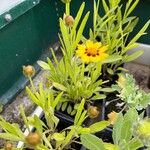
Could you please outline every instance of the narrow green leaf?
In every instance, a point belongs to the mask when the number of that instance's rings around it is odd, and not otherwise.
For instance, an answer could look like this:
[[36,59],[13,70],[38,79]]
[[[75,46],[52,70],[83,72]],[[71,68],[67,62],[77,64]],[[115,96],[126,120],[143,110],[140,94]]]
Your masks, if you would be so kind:
[[36,97],[28,87],[26,87],[26,91],[29,97],[33,102],[39,106],[41,106],[41,104],[37,97]]
[[0,133],[0,138],[12,141],[22,141],[22,138],[19,137],[15,135],[8,133]]
[[60,100],[63,94],[63,92],[61,92],[61,94],[60,92],[52,103],[53,110],[54,108],[55,110],[55,106],[56,107],[59,102],[60,104]]
[[30,132],[30,130],[27,118],[24,111],[23,105],[21,105],[20,108],[20,112],[23,119],[25,125],[29,132]]
[[72,110],[72,109],[71,105],[68,105],[67,109],[67,113],[70,114],[71,114]]
[[79,120],[81,115],[84,108],[84,106],[85,100],[83,98],[79,106],[74,120],[74,124],[76,125],[77,124]]
[[64,111],[66,110],[68,103],[69,102],[64,102],[61,107],[61,110]]
[[106,13],[109,11],[109,8],[106,2],[106,0],[102,0],[103,7]]
[[38,65],[41,67],[45,70],[50,70],[50,68],[49,64],[46,63],[42,61],[37,61]]
[[79,28],[79,29],[77,33],[76,40],[72,46],[72,49],[75,49],[77,45],[81,39],[83,32],[84,29],[86,24],[89,17],[89,12],[88,12],[83,19]]
[[138,51],[137,51],[132,54],[124,56],[123,60],[124,62],[128,62],[132,61],[136,59],[144,53],[144,51],[140,50]]
[[132,45],[131,44],[136,42],[143,34],[146,34],[144,32],[146,31],[150,24],[150,20],[148,21],[147,22],[137,34],[135,37],[134,35],[134,37],[130,42],[128,45]]
[[70,115],[73,116],[75,115],[77,111],[74,109],[71,113]]
[[37,130],[37,133],[38,131],[41,135],[43,131],[43,129],[42,124],[40,118],[35,115],[34,116],[35,126]]
[[135,1],[132,5],[132,7],[131,5],[127,12],[126,17],[130,15],[135,8],[139,2],[139,0],[135,0]]
[[59,133],[55,133],[52,135],[52,139],[55,139],[56,141],[60,141],[59,142],[64,140],[65,138],[65,136],[63,134]]
[[128,144],[127,148],[130,150],[136,150],[144,146],[140,140],[135,138],[133,138]]
[[74,128],[72,129],[71,130],[67,135],[63,143],[62,150],[63,148],[64,147],[68,144],[69,144],[69,143],[74,135],[75,133],[75,129]]
[[58,61],[58,59],[57,59],[54,51],[53,48],[50,48],[50,50],[51,50],[54,61],[57,65],[59,64]]
[[100,91],[103,92],[109,92],[107,93],[111,92],[114,92],[114,89],[112,88],[101,88]]
[[78,25],[79,22],[83,13],[84,8],[85,6],[85,2],[83,2],[79,9],[79,10],[76,16],[73,28],[74,31]]
[[94,96],[90,99],[93,100],[102,100],[106,98],[106,95],[104,94],[99,94]]
[[108,58],[101,62],[104,63],[112,63],[122,59],[122,57],[121,56],[111,55],[113,56],[109,56]]
[[67,88],[61,84],[54,82],[53,81],[53,86],[57,89],[63,91],[67,91]]
[[114,73],[114,72],[111,68],[107,68],[107,72],[111,75],[115,74]]
[[101,121],[93,124],[89,127],[91,132],[91,133],[95,133],[101,131],[106,128],[106,127],[110,125],[111,124],[107,121]]

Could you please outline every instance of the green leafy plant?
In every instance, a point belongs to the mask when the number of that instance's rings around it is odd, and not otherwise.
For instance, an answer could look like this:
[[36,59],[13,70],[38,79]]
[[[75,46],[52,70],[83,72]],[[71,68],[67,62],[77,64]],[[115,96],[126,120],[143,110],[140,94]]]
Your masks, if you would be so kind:
[[112,88],[117,91],[118,91],[119,94],[117,95],[122,101],[126,103],[126,106],[132,108],[136,108],[138,110],[146,109],[150,103],[150,93],[147,93],[140,89],[138,85],[137,86],[135,80],[132,75],[128,74],[121,74],[117,83],[118,83],[117,85],[113,85]]
[[[131,14],[139,2],[139,0],[131,1],[133,0],[128,0],[125,5],[125,7],[121,2],[121,0],[114,1],[108,0],[108,4],[106,0],[102,0],[102,5],[100,4],[100,0],[96,1],[98,2],[94,1],[93,23],[93,28],[90,32],[90,38],[95,41],[98,37],[100,39],[102,43],[104,43],[108,45],[108,52],[110,55],[115,54],[122,56],[122,59],[114,63],[111,63],[111,65],[105,64],[105,69],[108,73],[113,74],[118,70],[123,69],[119,67],[123,64],[123,63],[131,61],[142,55],[143,51],[140,50],[129,55],[127,52],[138,46],[137,40],[143,35],[146,34],[145,32],[147,28],[148,28],[150,24],[150,20],[146,23],[138,33],[131,39],[130,35],[138,22],[139,18],[135,16],[131,16]],[[104,10],[104,14],[99,15],[99,10],[103,10],[102,9]]]
[[[111,87],[107,86],[108,80],[105,80],[105,76],[114,75],[119,70],[126,70],[120,67],[124,62],[132,61],[142,54],[141,50],[130,55],[126,52],[139,45],[135,42],[144,34],[150,23],[149,20],[138,33],[130,41],[130,34],[134,29],[138,21],[138,18],[130,15],[140,0],[128,0],[124,9],[121,4],[121,0],[107,0],[109,1],[102,0],[102,6],[105,13],[103,16],[99,15],[100,6],[100,0],[94,1],[93,27],[90,31],[88,40],[83,34],[89,17],[89,11],[83,16],[85,5],[83,2],[75,18],[70,13],[70,0],[61,0],[65,5],[65,12],[64,17],[59,19],[60,32],[59,37],[61,46],[62,58],[60,59],[57,58],[53,49],[51,49],[53,61],[48,58],[47,62],[39,61],[37,62],[43,69],[47,71],[46,78],[51,85],[50,87],[46,87],[43,83],[40,83],[38,88],[35,87],[31,78],[35,75],[35,70],[33,66],[23,66],[23,74],[30,79],[29,80],[32,88],[26,87],[26,91],[29,97],[38,107],[42,109],[44,120],[40,118],[36,115],[27,117],[22,106],[20,106],[20,112],[27,130],[26,134],[20,129],[18,124],[11,124],[1,117],[0,118],[0,127],[4,130],[0,133],[0,137],[13,143],[8,145],[13,149],[20,150],[28,148],[38,150],[66,150],[73,149],[73,143],[81,144],[90,150],[135,150],[144,146],[150,147],[149,143],[150,139],[149,128],[150,130],[150,123],[149,119],[143,117],[144,111],[141,114],[137,111],[141,110],[145,110],[150,103],[150,95],[139,89],[135,82],[134,78],[130,74],[120,75],[119,79],[116,84]],[[124,107],[118,114],[114,111],[108,115],[108,121],[104,120],[86,126],[83,124],[87,121],[88,117],[93,118],[97,117],[100,113],[96,106],[91,105],[92,101],[101,100],[106,98],[106,94],[114,91],[118,91],[118,97],[123,103]],[[64,111],[66,110],[68,114],[74,115],[74,121],[72,124],[61,129],[61,120],[55,116],[55,110],[60,110]],[[112,135],[113,143],[107,143],[95,136],[94,133],[102,131],[111,124],[113,127]],[[16,148],[16,142],[20,141],[24,143],[21,147]],[[7,149],[5,145],[4,150],[9,150]],[[109,80],[113,80],[111,76]]]
[[[94,135],[89,134],[81,135],[81,143],[87,148],[91,150],[137,150],[138,148],[142,148],[144,145],[138,135],[134,136],[133,137],[135,130],[135,125],[137,122],[139,118],[139,116],[136,110],[132,109],[131,109],[123,116],[122,112],[121,114],[120,112],[114,125],[113,128],[112,136],[113,140],[113,143],[107,143],[102,141],[102,139],[100,139]],[[148,131],[148,128],[147,129]]]
[[[79,65],[79,63],[77,59],[72,59],[71,64],[72,65],[69,64],[67,60],[61,60],[58,66],[54,67],[50,61],[49,59],[48,63],[52,65],[45,64],[44,62],[39,62],[40,65],[44,68],[48,70],[49,70],[48,79],[52,82],[52,86],[56,89],[57,89],[56,93],[58,93],[61,91],[63,91],[63,102],[66,102],[63,106],[63,110],[65,110],[64,106],[65,107],[67,107],[67,103],[69,100],[70,101],[75,104],[78,104],[83,98],[88,102],[90,102],[92,100],[98,100],[103,99],[106,97],[104,93],[103,95],[104,92],[112,91],[111,88],[102,88],[102,86],[106,81],[105,82],[100,79],[98,80],[101,70],[101,64],[99,63],[86,66],[83,64]],[[84,74],[87,72],[87,75]],[[58,106],[59,107],[61,104]]]
[[[31,148],[32,149],[39,150],[43,149],[44,150],[49,150],[49,149],[53,150],[57,150],[70,149],[71,147],[71,143],[76,142],[78,142],[76,140],[81,134],[94,133],[98,131],[102,130],[108,126],[110,122],[106,121],[103,121],[95,123],[88,127],[84,127],[82,126],[85,119],[88,117],[87,112],[84,108],[84,102],[85,104],[84,98],[81,102],[78,108],[78,110],[75,117],[73,125],[70,126],[58,132],[57,128],[59,120],[56,124],[56,118],[53,114],[54,110],[54,105],[56,105],[56,101],[60,101],[59,100],[58,96],[54,101],[50,101],[46,99],[40,97],[39,101],[37,98],[35,101],[35,95],[34,97],[32,92],[27,89],[29,95],[33,101],[34,102],[43,108],[44,114],[46,118],[46,123],[41,120],[40,118],[35,115],[32,117],[27,118],[22,105],[20,108],[21,115],[27,128],[29,134],[28,135],[24,135],[24,134],[21,130],[17,124],[11,124],[7,122],[1,117],[0,120],[0,124],[1,128],[5,131],[2,133],[0,133],[0,137],[7,140],[12,141],[21,141],[25,144],[19,149]],[[42,91],[41,91],[40,95],[42,95],[46,94]],[[34,127],[34,133],[31,129],[31,126]],[[49,102],[49,105],[45,106],[46,103]],[[55,126],[51,125],[55,124]],[[15,148],[18,149],[20,148]]]
[[[58,59],[55,54],[53,49],[51,49],[53,57],[54,62],[52,62],[48,57],[47,62],[47,63],[42,61],[38,61],[38,63],[43,69],[48,71],[47,76],[48,81],[50,81],[56,92],[56,93],[63,92],[64,103],[58,105],[57,109],[61,109],[64,111],[67,107],[67,112],[70,114],[75,114],[76,110],[75,111],[76,106],[74,106],[74,104],[78,104],[84,98],[88,103],[92,100],[100,100],[105,98],[105,92],[110,92],[113,90],[110,88],[102,88],[102,85],[109,81],[104,81],[100,79],[99,79],[101,75],[101,70],[103,63],[109,63],[114,62],[121,59],[121,57],[119,56],[113,56],[115,55],[110,56],[106,59],[95,63],[91,63],[87,64],[87,63],[82,61],[76,54],[76,50],[79,45],[80,42],[84,44],[85,39],[83,36],[83,32],[87,22],[89,16],[89,12],[88,11],[84,17],[83,14],[85,3],[82,3],[76,16],[74,20],[70,13],[70,4],[66,2],[66,12],[63,19],[60,18],[59,23],[60,21],[60,28],[61,34],[59,34],[59,37],[61,45],[61,50],[63,54],[62,60],[58,60]],[[68,104],[68,102],[72,102],[73,106]],[[81,21],[81,19],[82,15],[83,17]]]

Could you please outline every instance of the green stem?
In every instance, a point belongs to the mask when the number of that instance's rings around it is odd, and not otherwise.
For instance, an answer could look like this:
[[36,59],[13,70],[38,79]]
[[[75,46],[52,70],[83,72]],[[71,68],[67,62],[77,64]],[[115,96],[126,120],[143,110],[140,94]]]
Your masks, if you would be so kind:
[[32,80],[30,76],[29,75],[29,79],[33,92],[36,92],[36,90]]
[[70,2],[66,3],[66,16],[69,16],[70,14]]

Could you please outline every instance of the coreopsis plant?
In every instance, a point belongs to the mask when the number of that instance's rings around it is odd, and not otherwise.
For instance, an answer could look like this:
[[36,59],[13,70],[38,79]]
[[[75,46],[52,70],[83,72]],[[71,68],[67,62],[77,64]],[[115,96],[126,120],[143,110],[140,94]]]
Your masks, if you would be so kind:
[[[85,134],[94,133],[104,129],[105,128],[109,125],[109,121],[103,121],[95,123],[88,127],[84,127],[82,126],[85,119],[88,117],[87,112],[84,108],[84,102],[85,104],[84,98],[81,102],[78,108],[78,110],[75,117],[74,122],[71,126],[68,126],[64,129],[58,132],[57,126],[58,128],[59,119],[55,116],[54,115],[54,109],[56,105],[60,99],[60,95],[54,99],[50,98],[51,99],[46,99],[44,98],[45,94],[42,90],[39,96],[44,96],[39,98],[41,99],[39,100],[34,97],[38,94],[35,94],[28,91],[29,95],[33,101],[37,104],[42,107],[45,116],[46,122],[42,121],[39,117],[35,115],[27,118],[24,111],[23,106],[20,107],[20,111],[26,127],[28,131],[28,134],[26,135],[23,133],[18,124],[12,124],[6,121],[1,117],[0,118],[0,127],[4,130],[2,131],[4,132],[0,133],[0,138],[8,140],[10,142],[7,142],[3,150],[7,150],[8,147],[12,149],[17,150],[28,149],[28,148],[36,150],[67,150],[71,149],[72,145],[72,143],[76,143],[81,144],[81,143],[76,141],[76,140],[80,135]],[[15,143],[16,142],[23,142],[22,146],[17,147]],[[31,130],[31,126],[34,127],[34,130]]]
[[54,88],[56,93],[62,92],[63,90],[63,95],[65,104],[60,104],[58,108],[61,108],[61,105],[63,106],[62,110],[64,110],[68,105],[68,112],[75,114],[70,111],[75,109],[68,104],[68,101],[73,103],[73,105],[80,102],[83,98],[88,102],[90,102],[93,100],[99,100],[105,98],[105,91],[112,92],[111,88],[102,88],[102,85],[109,81],[104,81],[100,78],[102,66],[105,63],[109,63],[114,62],[121,59],[121,57],[116,55],[111,55],[107,54],[108,46],[99,42],[92,41],[84,38],[83,33],[85,27],[89,16],[89,12],[87,12],[84,17],[83,14],[85,3],[82,3],[77,14],[75,18],[72,17],[70,13],[70,2],[65,2],[66,9],[66,13],[65,11],[64,17],[59,19],[61,33],[59,35],[61,45],[61,49],[63,56],[59,61],[52,49],[51,48],[54,61],[54,63],[48,58],[46,63],[42,61],[38,61],[38,64],[44,69],[48,71],[47,75],[47,79],[51,82]]
[[114,0],[107,0],[109,1],[104,0],[100,1],[101,0],[94,1],[93,23],[93,27],[90,31],[90,40],[95,41],[99,41],[105,45],[107,45],[107,54],[110,55],[114,54],[118,55],[122,57],[123,58],[118,61],[110,64],[105,64],[104,67],[104,73],[108,72],[108,73],[112,75],[119,70],[120,70],[124,69],[122,67],[123,63],[129,62],[135,59],[141,55],[142,55],[143,51],[141,50],[135,52],[129,55],[127,52],[138,46],[140,44],[136,42],[142,35],[146,34],[145,32],[147,28],[148,28],[150,24],[150,20],[148,21],[132,39],[130,35],[133,31],[137,24],[139,20],[139,18],[135,16],[132,16],[131,14],[140,1],[138,0],[129,0],[123,4],[121,0],[112,1]]

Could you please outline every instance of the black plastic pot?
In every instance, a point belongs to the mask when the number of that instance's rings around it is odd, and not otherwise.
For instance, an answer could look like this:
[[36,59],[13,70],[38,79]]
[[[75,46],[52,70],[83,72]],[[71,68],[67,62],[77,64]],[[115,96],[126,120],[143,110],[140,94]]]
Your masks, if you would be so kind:
[[57,110],[55,110],[55,114],[60,120],[61,121],[62,121],[68,124],[68,126],[74,123],[74,121],[73,117],[72,117],[69,115]]

